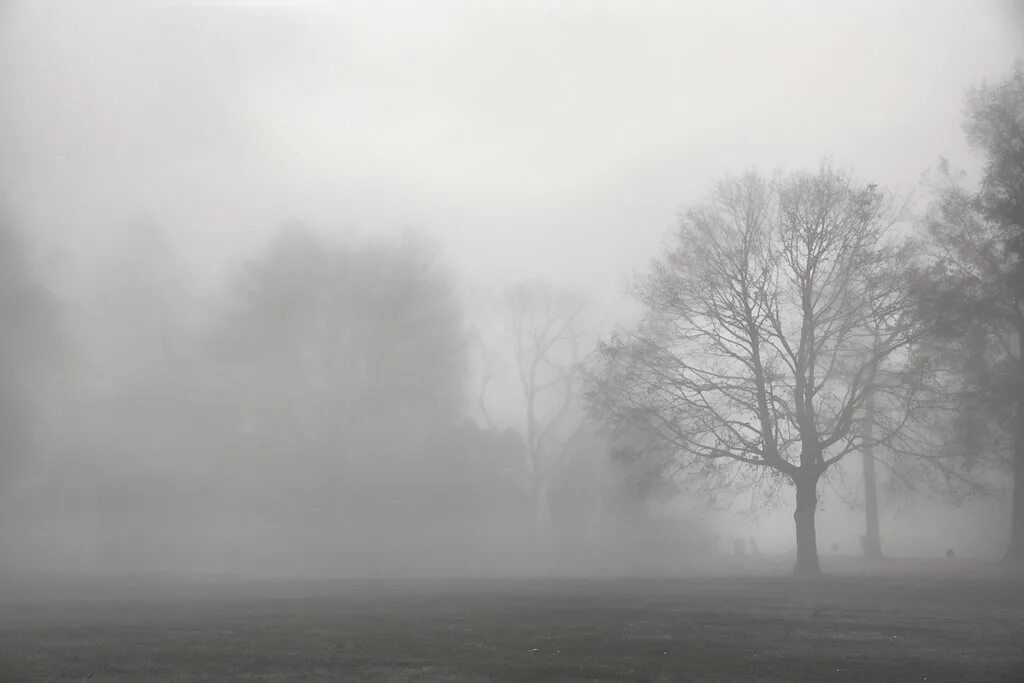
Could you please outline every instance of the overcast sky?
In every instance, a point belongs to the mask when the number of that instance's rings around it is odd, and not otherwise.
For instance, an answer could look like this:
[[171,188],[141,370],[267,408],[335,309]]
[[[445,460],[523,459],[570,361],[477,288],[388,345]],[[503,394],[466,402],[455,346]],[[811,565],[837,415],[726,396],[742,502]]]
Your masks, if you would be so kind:
[[679,209],[699,198],[719,175],[755,165],[765,170],[813,167],[824,154],[865,179],[908,191],[942,153],[961,166],[970,160],[961,129],[962,97],[967,86],[1006,75],[1024,43],[1009,0],[830,2],[550,2],[180,3],[22,2],[0,6],[2,196],[15,217],[37,234],[79,256],[143,213],[165,228],[201,275],[249,254],[284,220],[297,219],[327,230],[355,229],[371,236],[411,227],[435,235],[468,286],[539,276],[587,289],[597,300],[614,300],[628,274],[653,257]]

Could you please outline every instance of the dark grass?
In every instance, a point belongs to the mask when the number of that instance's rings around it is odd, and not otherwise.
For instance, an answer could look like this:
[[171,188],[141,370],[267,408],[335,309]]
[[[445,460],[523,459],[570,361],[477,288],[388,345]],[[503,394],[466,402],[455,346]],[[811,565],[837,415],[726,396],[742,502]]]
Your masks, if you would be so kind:
[[741,576],[622,580],[543,580],[246,582],[241,580],[208,582],[133,581],[21,586],[9,582],[0,593],[0,680],[67,681],[591,680],[1024,681],[1024,581],[997,571],[834,574],[806,583],[784,576]]

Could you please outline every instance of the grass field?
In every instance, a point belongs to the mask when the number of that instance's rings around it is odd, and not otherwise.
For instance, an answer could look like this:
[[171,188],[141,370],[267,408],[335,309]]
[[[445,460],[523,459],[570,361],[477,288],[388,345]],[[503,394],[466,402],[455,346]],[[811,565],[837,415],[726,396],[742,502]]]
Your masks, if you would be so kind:
[[750,575],[623,580],[315,581],[288,582],[131,580],[0,585],[0,680],[64,681],[597,680],[1024,681],[1024,582],[988,567],[938,565],[871,573],[840,571],[807,583],[784,576]]

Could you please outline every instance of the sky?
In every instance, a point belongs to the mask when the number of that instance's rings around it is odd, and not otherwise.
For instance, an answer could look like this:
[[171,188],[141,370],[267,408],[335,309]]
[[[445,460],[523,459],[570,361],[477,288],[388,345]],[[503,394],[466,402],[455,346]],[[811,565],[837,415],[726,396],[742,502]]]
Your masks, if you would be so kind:
[[214,282],[255,252],[284,221],[298,220],[327,232],[373,239],[411,228],[431,236],[467,291],[494,291],[521,278],[542,278],[582,290],[601,306],[618,307],[629,276],[656,256],[682,208],[699,200],[716,178],[753,167],[768,171],[815,167],[824,156],[866,180],[908,193],[943,154],[957,166],[976,164],[964,141],[960,116],[967,87],[1004,76],[1024,50],[1024,24],[1009,0],[830,2],[304,2],[38,2],[0,4],[0,159],[0,196],[15,219],[55,249],[70,286],[88,271],[89,256],[142,215],[169,234],[199,282]]

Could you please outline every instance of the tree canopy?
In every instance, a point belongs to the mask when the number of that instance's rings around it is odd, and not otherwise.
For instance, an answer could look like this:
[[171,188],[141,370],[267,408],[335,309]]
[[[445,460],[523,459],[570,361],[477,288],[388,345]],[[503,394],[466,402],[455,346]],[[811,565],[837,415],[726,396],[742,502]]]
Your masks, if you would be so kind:
[[685,213],[669,251],[640,283],[637,292],[647,314],[636,329],[619,333],[601,349],[602,365],[591,377],[590,399],[597,410],[617,423],[641,425],[672,445],[681,464],[714,486],[791,483],[797,488],[797,571],[813,573],[819,571],[813,522],[819,478],[841,459],[862,447],[864,435],[855,428],[869,390],[883,383],[880,371],[888,365],[901,371],[885,382],[890,417],[872,439],[892,444],[911,415],[915,390],[925,369],[906,364],[907,350],[925,332],[915,310],[915,257],[911,243],[900,240],[893,228],[898,215],[892,200],[872,184],[861,183],[825,165],[817,173],[798,173],[769,180],[753,172],[717,183],[706,201]]

